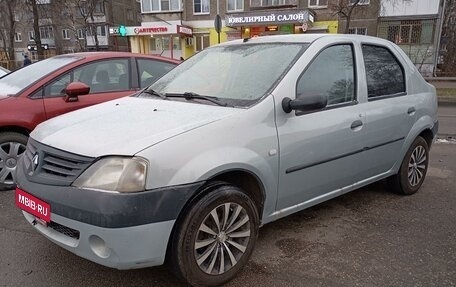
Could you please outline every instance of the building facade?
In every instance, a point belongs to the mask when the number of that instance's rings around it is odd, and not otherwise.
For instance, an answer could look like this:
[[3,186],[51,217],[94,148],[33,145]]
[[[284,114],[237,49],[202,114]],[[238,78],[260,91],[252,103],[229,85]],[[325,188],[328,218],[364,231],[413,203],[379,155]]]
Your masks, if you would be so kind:
[[439,20],[441,11],[440,0],[417,0],[395,3],[383,0],[382,3],[382,10],[378,22],[378,37],[390,40],[400,46],[409,57],[423,75],[428,76],[432,75],[436,65],[436,54],[438,39],[440,34],[439,25]]
[[[38,2],[40,36],[45,58],[53,55],[83,51],[101,50],[130,51],[128,39],[109,37],[109,27],[122,24],[129,25],[140,24],[139,3],[135,0],[121,0],[105,1],[101,0],[83,1],[67,1],[48,0]],[[22,59],[24,54],[28,54],[34,60],[38,59],[35,38],[35,33],[33,25],[33,14],[31,9],[22,7],[20,11],[15,11],[15,18],[17,22],[15,26],[15,36],[14,47],[15,59]]]

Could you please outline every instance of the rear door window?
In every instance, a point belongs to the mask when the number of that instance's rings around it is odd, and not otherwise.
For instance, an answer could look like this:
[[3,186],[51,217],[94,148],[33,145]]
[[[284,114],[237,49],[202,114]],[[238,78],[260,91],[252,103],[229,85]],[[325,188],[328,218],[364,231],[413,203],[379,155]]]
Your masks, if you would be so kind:
[[362,47],[367,80],[368,94],[368,99],[370,100],[385,96],[401,95],[406,93],[404,69],[388,48],[372,45],[363,45]]

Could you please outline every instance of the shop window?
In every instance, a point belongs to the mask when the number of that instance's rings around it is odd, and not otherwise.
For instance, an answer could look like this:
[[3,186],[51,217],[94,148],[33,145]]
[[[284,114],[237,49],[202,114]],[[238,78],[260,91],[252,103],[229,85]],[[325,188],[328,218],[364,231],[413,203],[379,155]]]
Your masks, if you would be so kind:
[[141,0],[141,10],[143,13],[154,12],[178,11],[182,10],[181,9],[180,5],[181,1],[179,0]]
[[209,0],[194,0],[194,14],[209,14],[210,12],[210,7]]
[[367,34],[367,28],[363,27],[352,27],[354,28],[349,28],[349,34],[368,35]]
[[244,0],[227,0],[227,10],[230,11],[242,11],[244,10],[243,5]]
[[327,7],[328,3],[328,0],[309,0],[308,5],[310,7]]
[[205,35],[199,35],[195,36],[195,45],[196,51],[200,51],[208,47],[209,47],[210,43],[209,39],[209,35],[207,34],[203,34]]

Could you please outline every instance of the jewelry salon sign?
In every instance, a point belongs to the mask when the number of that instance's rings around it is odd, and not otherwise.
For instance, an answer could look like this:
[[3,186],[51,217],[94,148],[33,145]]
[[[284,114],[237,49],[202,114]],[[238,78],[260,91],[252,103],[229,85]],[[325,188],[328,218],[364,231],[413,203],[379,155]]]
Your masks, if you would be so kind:
[[254,24],[263,25],[283,23],[286,24],[292,23],[296,23],[313,22],[314,18],[312,14],[309,13],[309,11],[287,10],[289,11],[260,12],[236,14],[232,14],[226,15],[225,22],[226,20],[226,26],[245,26]]

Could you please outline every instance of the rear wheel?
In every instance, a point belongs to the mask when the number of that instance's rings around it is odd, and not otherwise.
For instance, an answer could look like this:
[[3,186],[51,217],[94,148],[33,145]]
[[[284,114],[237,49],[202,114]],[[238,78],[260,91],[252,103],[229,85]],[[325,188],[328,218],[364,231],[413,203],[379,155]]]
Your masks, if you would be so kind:
[[12,132],[6,132],[1,134],[0,135],[0,190],[5,190],[14,189],[16,181],[15,174],[17,163],[19,159],[25,151],[28,137],[20,133]]
[[408,150],[398,173],[390,178],[389,182],[395,192],[405,195],[410,195],[416,193],[419,189],[424,181],[427,172],[429,159],[429,148],[426,141],[421,136],[417,137]]
[[259,218],[257,210],[252,200],[238,188],[231,186],[222,186],[216,188],[199,200],[187,213],[175,233],[171,252],[171,267],[181,279],[194,286],[218,286],[232,279],[247,262],[253,250],[257,237],[259,225]]

